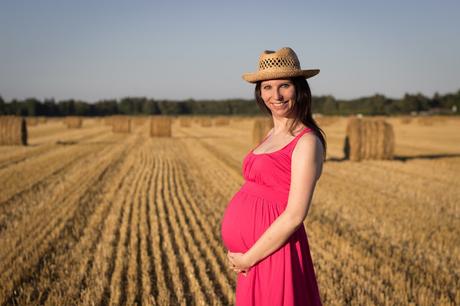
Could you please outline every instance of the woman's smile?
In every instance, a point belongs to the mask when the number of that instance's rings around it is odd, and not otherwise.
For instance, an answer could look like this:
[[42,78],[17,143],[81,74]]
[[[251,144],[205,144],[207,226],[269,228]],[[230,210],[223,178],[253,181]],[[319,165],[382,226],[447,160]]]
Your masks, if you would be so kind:
[[291,80],[287,79],[281,79],[279,80],[271,80],[263,81],[261,85],[261,96],[264,101],[269,108],[276,111],[286,111],[290,106],[295,99],[295,89],[293,84]]
[[282,102],[271,102],[273,110],[274,109],[285,109],[288,105],[288,101],[284,101]]

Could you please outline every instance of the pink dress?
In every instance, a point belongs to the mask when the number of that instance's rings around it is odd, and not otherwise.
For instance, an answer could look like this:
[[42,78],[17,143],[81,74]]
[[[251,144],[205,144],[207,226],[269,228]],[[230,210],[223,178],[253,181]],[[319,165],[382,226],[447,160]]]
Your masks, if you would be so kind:
[[[232,198],[226,208],[221,224],[221,233],[223,242],[226,248],[232,252],[246,252],[258,239],[270,225],[285,209],[287,204],[291,177],[291,158],[293,150],[299,138],[305,133],[312,130],[306,126],[294,139],[281,149],[274,152],[257,154],[253,153],[254,149],[249,152],[244,159],[242,167],[245,181],[241,188]],[[279,249],[259,262],[250,269],[246,277],[240,272],[237,277],[236,300],[236,306],[255,305],[281,305],[285,306],[300,305],[322,305],[305,229],[303,223]]]

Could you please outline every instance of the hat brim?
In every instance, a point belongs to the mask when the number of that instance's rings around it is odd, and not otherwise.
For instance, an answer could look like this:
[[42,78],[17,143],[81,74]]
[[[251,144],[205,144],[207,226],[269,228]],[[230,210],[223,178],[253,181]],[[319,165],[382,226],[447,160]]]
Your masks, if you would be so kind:
[[320,70],[318,69],[310,69],[306,70],[300,70],[294,71],[290,70],[282,71],[261,71],[254,73],[246,73],[242,75],[242,78],[248,82],[253,83],[260,81],[274,79],[288,78],[295,77],[302,77],[309,78],[314,76],[318,74]]

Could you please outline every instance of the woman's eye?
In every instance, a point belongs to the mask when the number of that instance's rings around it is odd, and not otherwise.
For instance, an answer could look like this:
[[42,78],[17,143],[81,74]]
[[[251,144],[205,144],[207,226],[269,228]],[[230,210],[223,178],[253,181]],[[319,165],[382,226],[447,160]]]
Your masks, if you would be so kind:
[[291,85],[289,84],[283,84],[282,87],[287,88]]
[[264,90],[268,90],[272,87],[268,86],[264,86],[263,88]]

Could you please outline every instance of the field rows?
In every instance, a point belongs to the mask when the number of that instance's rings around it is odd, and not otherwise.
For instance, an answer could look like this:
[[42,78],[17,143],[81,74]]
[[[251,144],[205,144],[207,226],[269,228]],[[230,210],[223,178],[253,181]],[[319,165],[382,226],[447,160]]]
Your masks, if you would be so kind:
[[[243,182],[240,163],[251,147],[250,121],[243,121],[226,126],[209,128],[195,126],[188,128],[173,124],[173,138],[149,138],[147,124],[137,126],[131,134],[112,134],[107,126],[88,120],[79,132],[63,130],[59,121],[31,128],[31,147],[0,149],[0,180],[2,187],[0,198],[0,305],[82,304],[121,305],[233,305],[236,275],[227,267],[226,251],[220,238],[220,223],[227,203]],[[324,305],[362,304],[389,305],[459,304],[460,255],[459,190],[460,151],[452,143],[459,140],[453,130],[459,128],[453,123],[446,124],[444,136],[440,141],[434,131],[441,130],[441,126],[423,127],[425,140],[416,142],[416,124],[400,125],[393,119],[399,135],[397,151],[404,159],[392,161],[370,161],[355,163],[340,160],[344,121],[339,119],[324,128],[329,138],[330,151],[305,224],[322,298]],[[439,147],[429,147],[430,141],[439,142]]]

